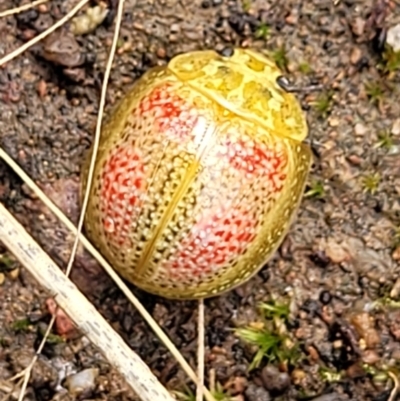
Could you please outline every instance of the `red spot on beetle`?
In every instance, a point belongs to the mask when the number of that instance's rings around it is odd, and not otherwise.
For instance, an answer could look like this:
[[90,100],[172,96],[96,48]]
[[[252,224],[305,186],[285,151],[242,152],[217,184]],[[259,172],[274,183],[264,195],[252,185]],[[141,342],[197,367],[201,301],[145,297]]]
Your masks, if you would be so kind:
[[155,132],[159,132],[164,135],[169,139],[176,142],[180,142],[183,140],[191,140],[193,136],[193,131],[198,119],[198,114],[193,105],[186,101],[176,94],[176,89],[171,84],[167,83],[157,87],[147,96],[143,98],[138,107],[138,111],[139,115],[143,115],[148,114],[154,117],[154,123],[156,127]]
[[137,214],[135,207],[139,206],[140,195],[145,191],[145,180],[144,167],[139,149],[134,149],[131,145],[125,144],[114,149],[111,155],[107,160],[103,167],[101,174],[100,207],[104,232],[111,242],[118,245],[125,245],[130,237],[130,231],[135,218]]

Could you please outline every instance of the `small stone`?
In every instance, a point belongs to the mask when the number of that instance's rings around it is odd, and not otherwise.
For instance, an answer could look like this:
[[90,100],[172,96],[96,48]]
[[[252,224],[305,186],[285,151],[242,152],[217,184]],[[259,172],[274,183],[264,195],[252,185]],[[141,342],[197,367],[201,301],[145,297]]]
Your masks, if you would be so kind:
[[289,25],[296,25],[298,22],[298,13],[293,11],[285,18],[285,22]]
[[180,32],[180,28],[179,24],[173,23],[175,24],[171,24],[170,28],[170,32],[172,33],[176,33]]
[[250,383],[245,392],[245,394],[246,398],[250,401],[269,401],[272,399],[271,398],[268,392],[262,387],[258,386],[253,383]]
[[354,327],[356,331],[361,338],[365,340],[366,346],[370,349],[372,349],[379,345],[381,341],[380,337],[377,331],[374,326],[375,322],[371,315],[366,312],[363,312],[354,314],[350,317],[350,321]]
[[267,365],[269,366],[264,367],[261,373],[261,379],[265,388],[269,391],[275,393],[281,394],[285,392],[289,388],[290,384],[290,379],[289,375],[285,372],[280,372],[278,368],[272,365]]
[[350,56],[350,60],[353,65],[357,65],[360,60],[362,56],[362,52],[361,51],[358,47],[355,47],[351,52]]
[[380,361],[380,357],[379,356],[375,350],[367,350],[363,353],[362,357],[362,361],[367,364],[370,365],[376,364],[376,363]]
[[329,118],[328,122],[331,127],[335,127],[339,126],[340,122],[340,120],[336,117],[332,117],[330,118]]
[[0,273],[0,286],[4,284],[5,280],[5,276],[4,273]]
[[356,17],[351,23],[351,28],[354,35],[359,36],[363,35],[364,31],[365,24],[365,20],[363,18],[359,17]]
[[94,389],[95,385],[95,381],[99,373],[99,369],[95,368],[89,368],[91,369],[86,369],[75,374],[68,376],[65,381],[65,384],[68,390],[71,395],[76,396],[83,393],[88,394]]
[[350,256],[343,247],[332,239],[328,239],[325,250],[326,255],[328,256],[333,263],[338,264],[343,262],[349,260]]
[[[390,293],[390,297],[393,299],[397,299],[399,297],[400,291],[400,278],[398,278],[392,288]],[[400,255],[400,247],[398,247],[394,252],[394,254],[397,250]],[[394,257],[393,255],[393,257],[394,260],[399,260]]]
[[99,5],[88,8],[85,13],[79,15],[73,18],[71,22],[71,30],[74,35],[84,35],[94,31],[98,26],[102,24],[106,17],[109,11],[105,4],[101,3]]
[[45,80],[41,79],[38,83],[37,85],[37,89],[38,95],[42,98],[44,98],[47,92],[47,84]]
[[296,385],[300,385],[302,382],[307,376],[304,370],[300,369],[294,369],[291,375],[291,378],[294,384]]
[[356,166],[360,165],[362,163],[362,159],[357,155],[353,154],[349,156],[347,157],[349,158],[347,158],[350,163]]
[[400,50],[400,23],[391,27],[387,30],[386,41],[387,44],[392,48],[394,52],[399,52]]
[[346,372],[347,376],[351,378],[352,379],[356,379],[364,377],[366,374],[365,370],[363,368],[360,364],[361,363],[354,363],[348,368],[347,368]]
[[318,361],[319,359],[319,354],[317,350],[317,349],[312,346],[309,346],[307,349],[308,352],[312,360],[313,359],[314,361]]
[[19,268],[17,268],[12,270],[7,273],[8,277],[12,280],[16,280],[19,276],[20,271]]
[[166,56],[166,52],[165,48],[158,48],[156,53],[157,55],[157,57],[164,59]]
[[368,130],[366,126],[361,123],[357,123],[354,128],[354,131],[357,136],[364,136],[367,132]]
[[320,293],[319,299],[322,304],[326,305],[330,303],[332,299],[332,297],[329,291],[328,291],[325,290]]
[[394,121],[391,129],[391,133],[394,135],[400,135],[400,118],[399,118]]

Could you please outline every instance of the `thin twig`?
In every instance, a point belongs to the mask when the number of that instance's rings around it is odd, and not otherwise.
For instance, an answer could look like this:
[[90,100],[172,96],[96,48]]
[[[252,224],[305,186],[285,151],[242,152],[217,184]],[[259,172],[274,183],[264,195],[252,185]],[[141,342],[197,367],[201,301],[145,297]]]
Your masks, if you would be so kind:
[[50,0],[37,0],[30,3],[24,4],[20,6],[7,10],[0,12],[0,18],[12,15],[17,14],[35,7],[48,1]]
[[[124,282],[105,259],[82,233],[78,235],[82,244],[99,263],[138,311],[146,321],[154,332],[160,339],[171,353],[191,380],[197,385],[198,379],[194,371],[183,357],[176,347],[168,337],[162,330],[157,323],[130,290]],[[47,196],[10,156],[0,147],[0,156],[14,171],[35,194],[58,218],[73,234],[77,235],[77,230],[74,225],[65,215]],[[207,388],[203,388],[205,396],[208,401],[216,401]]]
[[400,384],[397,375],[390,371],[388,371],[388,374],[391,378],[393,382],[393,388],[388,399],[388,401],[395,401],[396,398],[399,390],[399,386]]
[[116,24],[114,32],[113,39],[104,75],[101,93],[99,108],[96,125],[95,135],[93,145],[86,187],[84,197],[81,208],[80,215],[77,227],[77,234],[75,238],[73,246],[67,266],[66,273],[68,277],[71,270],[79,244],[79,235],[82,231],[85,216],[89,200],[90,190],[92,183],[98,149],[100,140],[103,116],[106,98],[108,82],[117,46],[124,8],[125,0],[120,0],[118,6],[116,20]]
[[[0,239],[10,251],[31,273],[39,283],[49,291],[55,293],[54,298],[57,303],[76,324],[79,329],[85,334],[92,343],[97,345],[111,364],[115,366],[135,392],[145,401],[174,401],[166,389],[161,385],[145,363],[130,348],[105,320],[95,308],[70,280],[65,276],[61,270],[33,239],[0,202]],[[35,362],[34,358],[25,372],[24,381],[21,391],[22,395],[29,379],[29,372]]]
[[82,231],[86,211],[89,199],[90,189],[92,183],[94,170],[101,133],[102,123],[105,104],[107,91],[107,87],[112,65],[117,47],[118,38],[120,30],[125,0],[120,0],[118,6],[116,20],[116,24],[114,32],[113,39],[104,75],[97,119],[95,135],[93,145],[93,151],[91,157],[87,183],[80,213],[80,215],[77,227],[77,232],[67,266],[66,271],[66,275],[69,275],[75,258],[79,243],[79,235]]
[[196,389],[196,401],[203,401],[204,374],[204,368],[205,350],[204,343],[205,339],[204,320],[204,300],[201,298],[198,302],[198,362],[197,360],[198,366],[198,376],[199,384]]
[[63,25],[77,13],[85,4],[89,2],[89,0],[82,0],[62,18],[49,28],[21,46],[2,58],[0,60],[0,66],[1,66],[10,61],[14,58],[21,54],[34,45],[56,30]]

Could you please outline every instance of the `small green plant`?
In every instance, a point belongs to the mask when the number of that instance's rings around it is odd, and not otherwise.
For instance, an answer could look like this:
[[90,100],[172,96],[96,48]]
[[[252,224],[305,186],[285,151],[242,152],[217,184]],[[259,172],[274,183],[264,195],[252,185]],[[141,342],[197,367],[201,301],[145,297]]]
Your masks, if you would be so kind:
[[242,8],[244,12],[248,12],[250,10],[251,6],[251,0],[242,0]]
[[15,261],[12,259],[6,254],[1,254],[0,257],[0,273],[7,272],[8,272],[14,269],[15,267]]
[[270,33],[270,28],[267,24],[263,23],[261,23],[256,30],[254,36],[258,39],[266,39],[269,37]]
[[[221,384],[217,382],[214,387],[210,391],[212,395],[216,401],[234,401],[235,399],[228,394],[223,388]],[[189,388],[185,387],[184,391],[180,392],[179,391],[175,391],[174,393],[180,401],[196,401],[196,396],[193,391]]]
[[373,195],[377,192],[381,178],[379,173],[373,173],[365,175],[362,179],[362,186],[364,191]]
[[395,52],[391,46],[387,45],[386,45],[385,49],[382,54],[382,61],[379,67],[384,73],[389,74],[393,73],[400,69],[400,51],[396,52]]
[[315,101],[310,104],[314,107],[314,108],[318,116],[318,117],[323,118],[325,119],[329,114],[331,110],[333,101],[333,93],[332,91],[328,91],[320,94]]
[[286,51],[285,46],[283,46],[272,52],[272,57],[276,64],[282,71],[286,71],[289,62]]
[[334,370],[329,369],[324,367],[320,367],[319,372],[320,375],[323,381],[328,383],[332,383],[341,381],[343,378],[342,374],[341,373]]
[[[49,333],[47,337],[46,343],[52,345],[59,344],[65,342],[64,338],[61,336],[56,334],[50,333]],[[45,328],[39,327],[39,333],[43,336],[45,336],[46,332]]]
[[264,359],[267,363],[275,362],[286,363],[295,363],[300,357],[298,346],[292,342],[287,334],[285,324],[289,318],[289,309],[288,305],[282,304],[272,301],[272,302],[260,304],[259,308],[262,313],[262,317],[263,321],[256,325],[236,329],[235,334],[247,343],[257,347],[255,355],[249,367],[249,370],[259,367]]
[[322,182],[317,180],[316,180],[312,182],[311,182],[309,190],[305,192],[304,196],[307,197],[311,197],[319,199],[322,199],[325,195],[326,193]]
[[371,103],[378,105],[382,104],[384,94],[384,90],[381,82],[375,81],[364,84],[366,85],[365,86],[365,91]]
[[221,384],[218,382],[217,382],[214,389],[211,390],[211,394],[212,394],[216,401],[234,401],[234,398],[229,395],[223,388]]
[[185,391],[174,391],[174,395],[181,401],[196,401],[196,396],[192,390],[189,388],[187,387],[183,390]]
[[22,319],[14,321],[11,327],[16,333],[29,331],[28,330],[31,325],[31,323],[29,319],[25,318],[23,319]]
[[380,148],[388,149],[389,150],[394,146],[394,142],[393,138],[391,134],[388,130],[386,130],[379,133],[378,134],[378,141],[375,147]]
[[259,307],[262,312],[264,313],[264,317],[267,319],[273,319],[277,318],[281,319],[286,322],[288,321],[290,313],[289,305],[276,302],[276,301],[273,300],[268,303],[261,303]]
[[304,61],[300,63],[298,67],[300,72],[307,75],[312,73],[313,71],[311,65],[307,62]]

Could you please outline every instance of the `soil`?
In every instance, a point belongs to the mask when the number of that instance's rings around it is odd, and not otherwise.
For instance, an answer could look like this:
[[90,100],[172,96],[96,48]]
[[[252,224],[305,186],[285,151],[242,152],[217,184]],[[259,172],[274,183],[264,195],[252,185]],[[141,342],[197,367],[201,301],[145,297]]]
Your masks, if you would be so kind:
[[[294,86],[302,89],[298,94],[308,118],[314,162],[302,206],[283,245],[266,267],[249,282],[230,293],[206,301],[206,370],[224,390],[238,401],[289,400],[333,401],[338,400],[394,401],[400,364],[400,120],[399,65],[388,72],[381,69],[385,28],[400,22],[400,4],[394,1],[344,0],[227,1],[223,0],[126,0],[118,53],[111,76],[107,102],[108,108],[120,98],[132,82],[152,66],[164,64],[177,53],[210,48],[219,50],[232,45],[271,50]],[[0,69],[0,145],[72,216],[76,213],[76,193],[81,165],[92,141],[104,67],[113,33],[112,14],[94,31],[71,40],[60,56],[39,44]],[[134,400],[138,399],[94,347],[83,337],[54,338],[47,344],[28,385],[26,400],[55,400],[86,399]],[[7,379],[21,371],[29,362],[51,317],[45,303],[48,296],[3,247],[0,268],[0,399],[11,389]],[[89,281],[92,291],[87,294],[111,324],[143,359],[168,389],[183,392],[191,386],[181,369],[118,289],[88,264],[83,262],[74,275],[83,290]],[[0,199],[59,264],[65,264],[72,239],[13,172],[4,163],[0,164]],[[195,367],[197,303],[166,301],[133,289],[190,363]],[[232,330],[249,326],[272,331],[269,321],[264,322],[258,304],[273,302],[289,305],[289,315],[276,317],[286,342],[298,348],[297,358],[264,357],[256,369],[248,370],[257,349],[240,339]],[[0,56],[7,54],[64,15],[76,3],[71,0],[54,0],[22,15],[0,19]],[[96,367],[96,384],[78,395],[67,386],[66,375]],[[18,1],[2,0],[1,10],[17,6]]]

